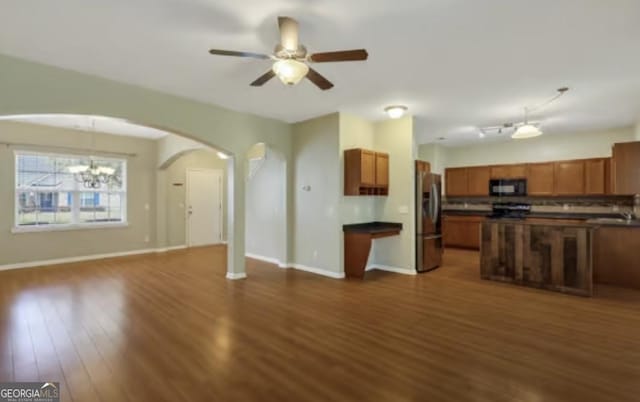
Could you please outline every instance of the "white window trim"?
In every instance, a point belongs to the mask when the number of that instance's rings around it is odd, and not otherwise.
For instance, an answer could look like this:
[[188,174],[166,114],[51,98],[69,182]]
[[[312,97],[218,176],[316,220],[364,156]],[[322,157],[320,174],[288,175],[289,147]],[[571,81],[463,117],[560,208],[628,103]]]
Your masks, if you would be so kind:
[[[68,154],[54,153],[33,151],[24,149],[16,149],[13,153],[14,161],[13,184],[14,222],[11,230],[12,234],[43,232],[104,229],[124,228],[129,226],[128,217],[128,160],[125,158],[116,158],[105,156],[72,153]],[[112,193],[119,193],[124,196],[121,213],[122,217],[122,221],[112,222],[82,223],[38,225],[18,225],[19,219],[19,205],[17,201],[17,195],[20,190],[17,188],[18,163],[18,155],[28,155],[70,158],[99,158],[105,160],[111,160],[120,162],[124,162],[122,171],[123,177],[122,190],[110,192]],[[81,189],[72,191],[75,205],[79,205]],[[77,215],[80,208],[72,208],[72,214]],[[96,192],[93,190],[87,189],[87,192]],[[77,216],[74,216],[74,220],[77,220]],[[106,191],[97,191],[107,193]]]

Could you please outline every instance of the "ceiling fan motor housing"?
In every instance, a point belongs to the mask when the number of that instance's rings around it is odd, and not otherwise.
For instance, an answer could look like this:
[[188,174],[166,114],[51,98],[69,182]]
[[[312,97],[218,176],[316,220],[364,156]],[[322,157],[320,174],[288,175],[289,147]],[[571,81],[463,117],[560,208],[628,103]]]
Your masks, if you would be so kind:
[[303,45],[298,45],[298,48],[294,51],[284,48],[281,44],[277,44],[274,50],[274,54],[276,58],[281,59],[300,59],[298,60],[306,59],[307,53],[307,48]]

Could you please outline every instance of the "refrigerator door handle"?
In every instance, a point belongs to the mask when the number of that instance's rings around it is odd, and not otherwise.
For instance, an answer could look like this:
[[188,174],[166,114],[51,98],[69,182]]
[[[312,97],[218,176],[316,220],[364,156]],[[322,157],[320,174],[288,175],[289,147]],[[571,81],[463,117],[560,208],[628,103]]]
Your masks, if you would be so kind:
[[433,199],[433,204],[434,204],[432,217],[434,223],[437,223],[439,219],[439,215],[440,209],[439,200],[440,194],[438,194],[438,189],[437,185],[434,183],[432,184],[431,193],[431,199]]

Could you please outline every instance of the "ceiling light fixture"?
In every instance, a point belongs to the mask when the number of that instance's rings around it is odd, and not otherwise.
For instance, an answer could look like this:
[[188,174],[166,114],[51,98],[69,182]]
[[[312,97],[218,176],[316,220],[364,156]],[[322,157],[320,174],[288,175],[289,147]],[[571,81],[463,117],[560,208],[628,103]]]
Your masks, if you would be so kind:
[[384,110],[391,119],[397,119],[403,117],[406,112],[409,109],[405,106],[401,105],[393,105],[385,108]]
[[285,85],[296,85],[306,76],[309,71],[309,67],[305,63],[292,59],[286,59],[284,60],[279,60],[273,64],[272,70]]
[[528,119],[529,109],[525,107],[525,115],[524,124],[517,128],[517,130],[513,133],[512,138],[515,139],[527,139],[537,137],[542,135],[543,133],[539,128],[531,124],[529,124]]
[[218,158],[225,160],[229,158],[229,155],[226,154],[222,152],[218,151],[217,154]]
[[81,164],[68,167],[69,172],[73,174],[77,182],[82,183],[86,189],[99,189],[103,184],[110,185],[119,184],[121,181],[120,176],[116,174],[116,169],[109,166],[99,166],[96,161],[90,160],[88,165]]

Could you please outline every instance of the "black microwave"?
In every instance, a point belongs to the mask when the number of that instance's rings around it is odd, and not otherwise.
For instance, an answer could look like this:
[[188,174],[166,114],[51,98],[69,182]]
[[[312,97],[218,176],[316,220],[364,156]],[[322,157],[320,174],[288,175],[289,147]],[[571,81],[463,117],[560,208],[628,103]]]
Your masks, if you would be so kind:
[[490,196],[499,197],[512,196],[510,197],[527,196],[527,179],[492,179],[489,183],[489,192]]

